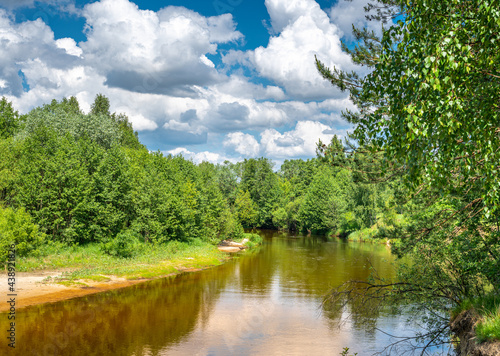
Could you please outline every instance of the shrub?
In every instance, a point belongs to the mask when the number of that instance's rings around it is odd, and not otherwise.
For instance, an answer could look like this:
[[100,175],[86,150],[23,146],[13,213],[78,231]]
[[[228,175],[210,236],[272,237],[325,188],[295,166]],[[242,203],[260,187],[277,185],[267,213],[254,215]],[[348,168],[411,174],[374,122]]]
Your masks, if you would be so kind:
[[250,248],[252,248],[261,244],[263,240],[263,238],[259,235],[255,233],[245,233],[243,238],[247,238],[249,241],[245,244]]
[[126,230],[117,234],[115,238],[109,241],[102,244],[101,248],[103,252],[112,256],[125,258],[129,258],[134,256],[138,251],[141,247],[138,237],[137,233],[131,230]]
[[38,226],[32,222],[32,217],[23,209],[13,209],[9,207],[6,208],[0,207],[0,257],[2,265],[7,259],[9,249],[12,244],[16,244],[16,255],[20,257],[25,256],[29,254],[36,255],[40,252],[38,249],[45,239],[45,235],[39,231]]

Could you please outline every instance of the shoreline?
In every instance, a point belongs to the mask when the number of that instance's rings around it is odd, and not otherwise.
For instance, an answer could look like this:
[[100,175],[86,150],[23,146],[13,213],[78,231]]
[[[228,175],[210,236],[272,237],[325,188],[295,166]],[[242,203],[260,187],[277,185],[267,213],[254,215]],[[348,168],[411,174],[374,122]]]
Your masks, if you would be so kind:
[[[196,272],[221,265],[228,261],[230,257],[220,263],[197,267],[184,267],[180,264],[175,267],[176,272],[167,273],[148,278],[143,277],[130,279],[113,275],[102,275],[104,280],[98,281],[87,279],[79,279],[71,281],[65,285],[57,281],[57,279],[64,280],[64,274],[76,271],[77,269],[43,270],[28,272],[16,272],[15,279],[15,305],[16,311],[30,306],[47,303],[51,303],[85,296],[102,292],[124,288],[149,281],[173,276],[184,273]],[[7,283],[8,277],[7,272],[3,271],[0,274],[1,280],[6,282],[1,284],[0,291],[1,295],[7,298],[9,291],[9,287]],[[9,311],[10,307],[9,302],[0,303],[0,313],[5,313]],[[229,257],[235,252],[239,252],[239,249],[218,248],[220,252],[226,252]]]

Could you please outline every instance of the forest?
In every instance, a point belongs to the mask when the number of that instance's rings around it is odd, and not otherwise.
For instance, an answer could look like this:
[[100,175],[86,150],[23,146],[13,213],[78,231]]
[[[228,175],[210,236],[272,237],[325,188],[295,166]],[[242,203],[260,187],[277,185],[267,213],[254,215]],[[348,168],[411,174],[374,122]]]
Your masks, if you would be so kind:
[[[350,169],[331,166],[318,150],[318,157],[307,160],[286,160],[277,171],[272,161],[265,158],[249,159],[236,163],[213,164],[206,162],[197,165],[179,155],[175,156],[149,151],[139,141],[126,116],[109,112],[110,101],[103,95],[97,95],[89,113],[83,113],[76,98],[62,99],[35,109],[21,116],[4,97],[0,103],[2,157],[0,161],[1,223],[2,229],[1,251],[4,258],[13,239],[20,256],[38,254],[42,245],[49,241],[70,245],[98,244],[108,254],[126,257],[131,255],[136,244],[159,244],[175,240],[187,242],[197,238],[215,245],[225,239],[240,239],[245,228],[287,229],[295,231],[342,235],[374,226],[377,222],[392,226],[403,211],[394,197],[400,186],[393,181],[371,184],[361,181]],[[330,145],[342,145],[336,136]]]
[[499,179],[500,145],[500,74],[497,67],[500,60],[500,12],[496,1],[411,1],[381,0],[366,10],[375,12],[369,19],[393,24],[384,27],[381,36],[366,29],[353,29],[358,45],[344,48],[355,63],[371,69],[366,76],[327,67],[316,57],[318,72],[336,87],[348,92],[357,110],[343,112],[343,117],[355,127],[348,141],[318,142],[316,158],[287,160],[278,168],[268,158],[246,159],[237,163],[194,163],[184,158],[150,151],[140,143],[126,115],[110,112],[109,99],[98,93],[89,113],[83,113],[75,97],[53,101],[22,116],[4,97],[0,103],[0,252],[4,261],[10,244],[15,242],[19,256],[44,256],[44,247],[56,242],[62,246],[93,245],[105,253],[118,258],[130,257],[144,245],[159,246],[172,242],[217,244],[224,239],[241,239],[245,228],[281,229],[390,243],[393,254],[404,258],[397,268],[397,282],[374,278],[369,281],[351,281],[332,292],[332,298],[341,302],[347,299],[408,302],[416,315],[426,311],[427,333],[416,336],[430,341],[426,348],[449,342],[450,320],[466,310],[474,309],[484,317],[476,330],[478,341],[500,340],[500,183]]

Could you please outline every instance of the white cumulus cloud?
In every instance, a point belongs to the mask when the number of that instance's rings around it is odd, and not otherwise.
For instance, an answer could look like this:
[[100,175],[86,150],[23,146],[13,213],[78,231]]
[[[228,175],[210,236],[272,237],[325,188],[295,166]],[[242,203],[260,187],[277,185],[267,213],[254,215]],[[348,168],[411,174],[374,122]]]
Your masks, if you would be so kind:
[[253,136],[249,134],[245,134],[241,132],[235,132],[228,134],[224,142],[224,146],[228,149],[233,149],[240,154],[246,157],[254,157],[258,156],[260,149],[259,144]]
[[245,52],[233,51],[226,56],[225,61],[229,64],[239,63],[243,65],[253,66],[259,75],[272,80],[285,90],[289,97],[304,100],[323,100],[329,98],[345,98],[346,94],[337,90],[321,77],[316,68],[314,59],[315,55],[330,67],[334,66],[346,70],[355,68],[348,55],[342,52],[340,38],[341,32],[314,0],[266,0],[265,4],[270,15],[273,29],[278,35],[271,37],[268,45],[259,47],[254,50]]
[[205,151],[197,153],[192,152],[187,149],[183,147],[181,147],[165,152],[166,154],[170,154],[174,156],[177,155],[181,155],[187,159],[191,159],[194,163],[198,164],[202,162],[208,162],[216,164],[221,164],[226,160],[234,163],[237,161],[233,158],[230,158],[213,152]]
[[83,13],[86,19],[86,27],[87,41],[80,43],[88,63],[96,67],[106,78],[106,85],[133,91],[184,96],[195,95],[192,86],[198,85],[202,86],[213,84],[223,79],[215,69],[213,64],[205,54],[215,54],[220,43],[225,43],[239,40],[244,36],[235,29],[235,24],[230,14],[213,17],[204,17],[197,13],[182,7],[169,6],[157,12],[139,9],[137,5],[127,0],[102,0],[85,6]]
[[324,142],[328,143],[336,133],[339,137],[345,136],[345,131],[332,129],[332,128],[319,122],[311,121],[299,121],[296,125],[295,129],[287,132],[281,133],[274,129],[265,130],[261,135],[260,145],[262,150],[267,156],[277,158],[297,158],[311,156],[315,155],[316,145],[320,139]]

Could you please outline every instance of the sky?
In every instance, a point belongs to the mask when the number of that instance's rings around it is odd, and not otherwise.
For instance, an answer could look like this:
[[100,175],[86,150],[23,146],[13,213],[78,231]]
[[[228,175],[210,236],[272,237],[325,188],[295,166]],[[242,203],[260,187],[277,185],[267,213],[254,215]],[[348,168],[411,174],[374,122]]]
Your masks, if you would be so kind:
[[111,111],[127,114],[142,143],[150,150],[182,155],[198,163],[204,160],[217,163],[255,157],[267,157],[280,164],[284,159],[314,158],[317,141],[329,142],[334,134],[343,138],[352,127],[341,118],[341,110],[354,109],[346,92],[342,93],[319,75],[314,62],[315,55],[328,66],[363,73],[341,49],[341,40],[352,43],[351,24],[375,26],[366,22],[363,8],[368,0],[339,1],[323,0],[106,0],[95,1],[74,0],[0,0],[0,96],[5,96],[21,114],[56,99],[73,96],[77,98],[83,111],[88,112],[97,94],[102,93],[110,99]]

